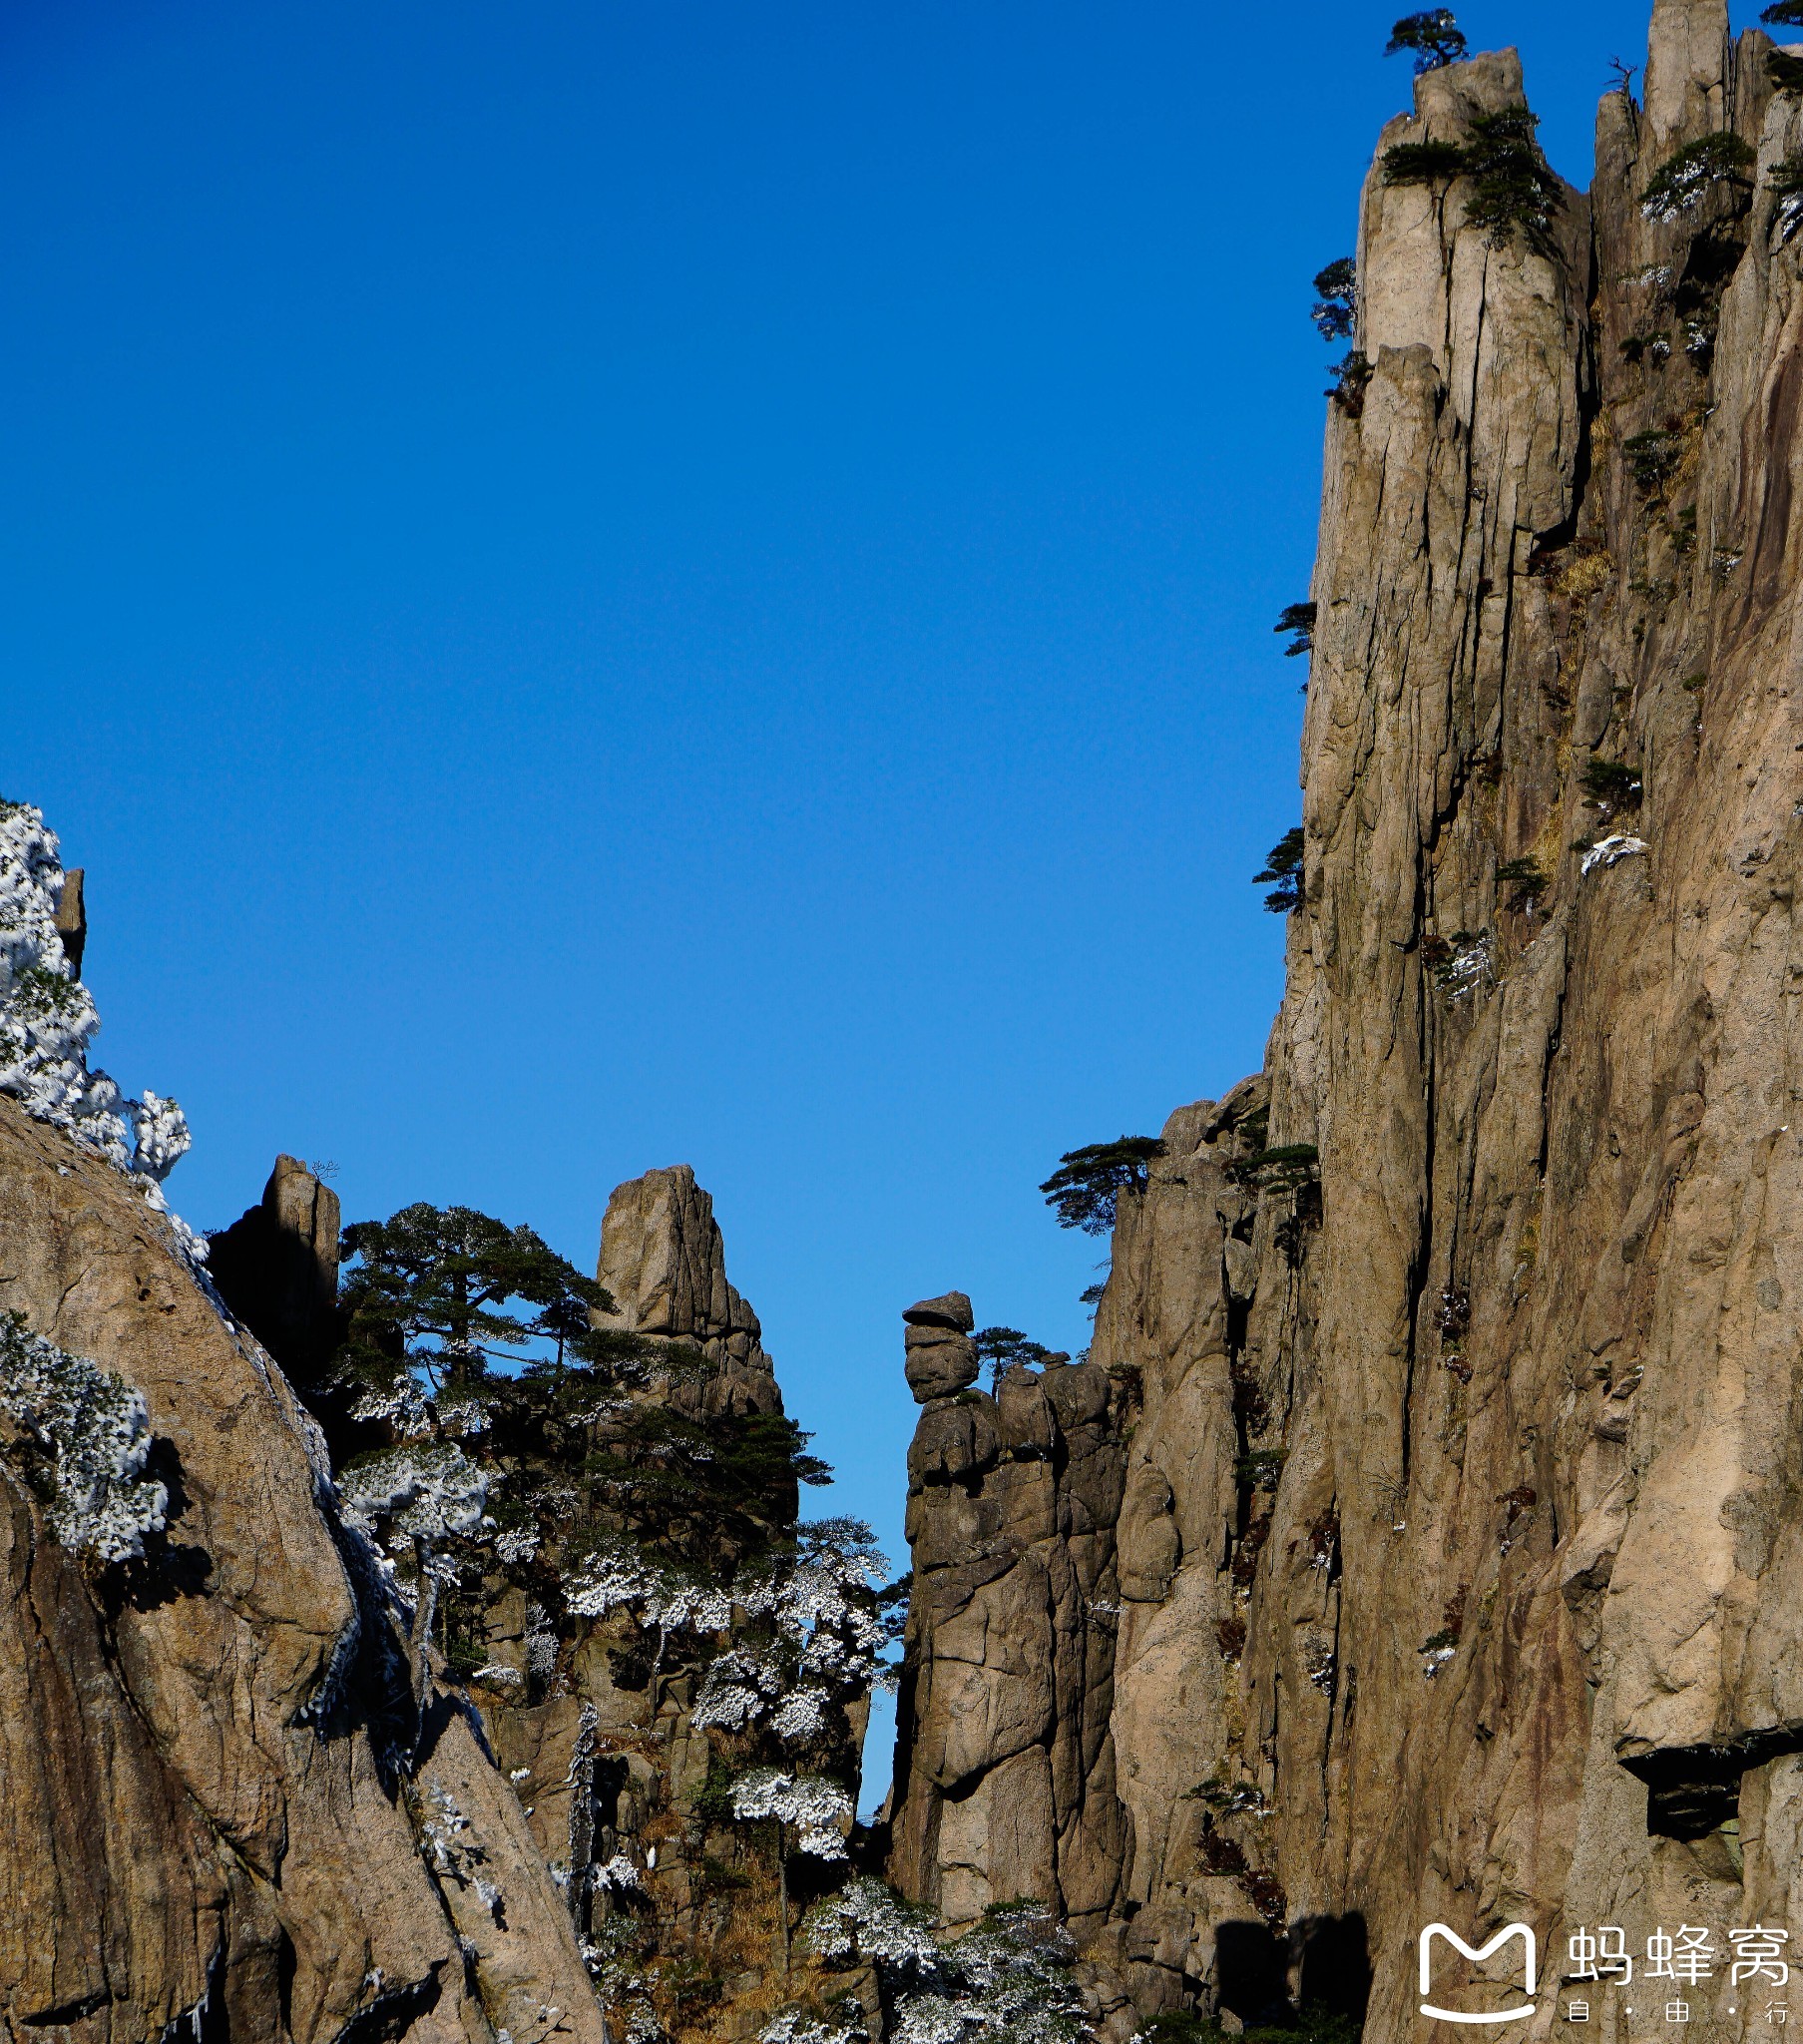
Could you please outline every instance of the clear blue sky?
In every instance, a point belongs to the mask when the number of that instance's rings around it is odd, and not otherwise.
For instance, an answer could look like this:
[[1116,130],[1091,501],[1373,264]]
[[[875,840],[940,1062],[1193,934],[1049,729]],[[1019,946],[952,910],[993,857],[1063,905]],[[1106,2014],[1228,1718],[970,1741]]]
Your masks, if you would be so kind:
[[[1279,987],[1281,929],[1247,879],[1296,814],[1297,680],[1269,628],[1309,584],[1328,351],[1308,324],[1309,276],[1352,245],[1358,184],[1380,123],[1409,99],[1384,6],[1092,0],[437,1],[6,0],[0,7],[1,683],[10,711],[0,789],[41,803],[89,877],[105,1061],[126,1084],[176,1092],[198,1137],[169,1190],[196,1226],[221,1226],[254,1198],[276,1150],[333,1161],[349,1218],[426,1197],[530,1221],[587,1266],[609,1188],[646,1168],[687,1160],[716,1197],[734,1279],[758,1308],[791,1406],[898,1557],[909,1402],[900,1374],[900,1307],[956,1284],[993,1320],[1077,1349],[1098,1244],[1057,1231],[1035,1190],[1065,1148],[1142,1130],[1256,1067]],[[1609,56],[1640,61],[1649,0],[1520,0],[1458,9],[1475,47],[1518,42],[1555,165],[1582,183]]]

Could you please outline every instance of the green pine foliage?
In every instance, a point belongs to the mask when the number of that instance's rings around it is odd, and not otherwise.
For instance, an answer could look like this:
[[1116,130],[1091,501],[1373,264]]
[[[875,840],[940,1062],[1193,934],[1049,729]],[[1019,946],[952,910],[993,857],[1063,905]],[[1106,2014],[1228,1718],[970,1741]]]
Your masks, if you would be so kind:
[[1302,826],[1291,827],[1269,852],[1265,868],[1255,875],[1253,883],[1259,885],[1272,884],[1272,890],[1265,898],[1265,908],[1272,913],[1287,913],[1301,907],[1305,841]]
[[1636,486],[1643,495],[1655,495],[1676,469],[1682,456],[1676,435],[1667,429],[1650,429],[1629,437],[1623,444],[1623,450]]
[[1467,39],[1457,26],[1453,12],[1444,6],[1415,13],[1398,20],[1394,25],[1384,55],[1406,54],[1413,56],[1417,76],[1463,59],[1468,49]]
[[1435,139],[1393,146],[1383,154],[1383,178],[1386,186],[1437,185],[1461,178],[1471,181],[1466,216],[1469,223],[1485,231],[1498,247],[1518,236],[1543,253],[1549,249],[1553,219],[1563,204],[1563,189],[1541,153],[1536,137],[1537,117],[1523,104],[1474,118],[1469,139],[1464,145]]
[[1526,856],[1499,864],[1496,874],[1499,891],[1506,891],[1506,904],[1513,911],[1533,911],[1550,883],[1549,876],[1534,857]]
[[1430,138],[1422,142],[1398,144],[1385,151],[1382,162],[1383,181],[1388,186],[1427,185],[1448,182],[1465,173],[1467,166],[1467,151],[1458,144]]
[[1579,777],[1581,786],[1588,799],[1607,813],[1638,804],[1643,789],[1638,771],[1625,763],[1592,756],[1584,765]]
[[1775,4],[1766,7],[1760,17],[1764,23],[1774,26],[1803,27],[1803,0],[1775,0]]
[[[1803,157],[1792,156],[1783,160],[1773,167],[1768,179],[1768,189],[1775,198],[1774,221],[1781,243],[1788,244],[1803,225]],[[1799,65],[1798,90],[1803,90],[1803,60],[1793,60]]]
[[1374,367],[1362,351],[1354,350],[1332,367],[1331,373],[1334,378],[1326,393],[1347,415],[1356,418],[1362,416],[1366,389],[1374,373]]
[[1563,203],[1562,188],[1541,152],[1536,139],[1537,117],[1523,104],[1473,119],[1472,139],[1465,151],[1465,173],[1472,185],[1466,216],[1469,223],[1487,232],[1494,246],[1502,246],[1518,235],[1530,246],[1544,252],[1548,251],[1554,217]]
[[1296,657],[1311,654],[1313,650],[1313,635],[1318,615],[1318,607],[1313,601],[1286,605],[1273,629],[1276,635],[1291,635],[1291,643],[1284,648],[1285,657]]
[[1085,1147],[1060,1156],[1059,1169],[1039,1188],[1062,1226],[1098,1236],[1110,1232],[1116,1223],[1119,1195],[1124,1191],[1144,1190],[1149,1161],[1163,1154],[1161,1139],[1122,1136],[1113,1142]]
[[1311,309],[1311,318],[1324,340],[1349,339],[1353,331],[1357,302],[1356,266],[1352,257],[1341,257],[1325,267],[1313,278],[1316,300]]
[[340,1295],[349,1328],[341,1360],[342,1371],[372,1386],[390,1386],[400,1371],[418,1372],[441,1394],[457,1388],[480,1397],[496,1361],[520,1365],[548,1347],[559,1361],[590,1353],[590,1311],[612,1309],[606,1290],[557,1254],[529,1227],[512,1227],[465,1207],[437,1208],[418,1202],[383,1221],[355,1223],[343,1232],[341,1251],[349,1274]]
[[1648,220],[1669,225],[1695,209],[1712,191],[1725,184],[1750,192],[1749,172],[1756,161],[1756,152],[1739,136],[1727,130],[1708,135],[1678,151],[1661,164],[1641,196],[1641,211]]

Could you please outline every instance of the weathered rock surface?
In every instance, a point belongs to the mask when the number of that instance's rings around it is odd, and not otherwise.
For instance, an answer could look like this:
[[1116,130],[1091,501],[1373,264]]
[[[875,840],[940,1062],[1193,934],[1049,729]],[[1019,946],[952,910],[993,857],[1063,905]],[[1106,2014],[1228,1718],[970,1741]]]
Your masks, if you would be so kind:
[[1123,1451],[1111,1381],[1096,1367],[1010,1368],[992,1396],[968,1387],[978,1371],[969,1300],[955,1292],[906,1312],[906,1374],[923,1409],[909,1457],[908,1533],[914,1564],[892,1808],[892,1878],[956,1927],[974,1922],[990,1902],[1030,1896],[1058,1902],[1082,1928],[1100,1929],[1115,1901],[1124,1867],[1124,1836],[1108,1725],[1117,1608],[1114,1527],[1120,1504]]
[[85,876],[83,868],[72,868],[65,872],[63,891],[57,907],[55,924],[71,973],[78,979],[81,975],[88,929],[85,902]]
[[[740,1827],[695,1809],[709,1773],[709,1737],[690,1722],[700,1672],[672,1645],[648,1666],[637,1622],[625,1612],[580,1624],[578,1637],[566,1643],[548,1692],[531,1678],[532,1629],[546,1618],[512,1592],[492,1609],[484,1656],[522,1676],[518,1688],[483,1691],[483,1714],[502,1768],[520,1783],[533,1837],[546,1861],[577,1871],[569,1890],[584,1933],[595,1933],[611,1909],[623,1909],[651,1932],[643,1957],[667,1962],[672,1980],[687,1976],[695,1995],[679,2033],[748,2039],[784,1999],[772,1952],[773,1881]],[[679,1369],[641,1394],[690,1414],[781,1415],[782,1399],[756,1314],[726,1278],[723,1242],[707,1195],[686,1165],[651,1172],[616,1188],[606,1207],[597,1274],[616,1307],[596,1322],[680,1354],[697,1349],[710,1365],[700,1380]],[[643,1896],[631,1902],[586,1890],[579,1875],[618,1856],[640,1868]],[[761,1515],[777,1539],[793,1528],[796,1484],[784,1479],[763,1502]],[[730,1569],[732,1554],[676,1554],[676,1558],[710,1576]]]
[[761,1346],[761,1327],[755,1312],[726,1278],[723,1243],[708,1194],[696,1185],[692,1167],[681,1165],[649,1172],[614,1189],[604,1216],[597,1278],[614,1298],[616,1311],[597,1316],[597,1324],[658,1341],[696,1347],[710,1364],[707,1395],[709,1409],[730,1409],[743,1413],[782,1410],[771,1360]]
[[[1578,1925],[1620,1924],[1635,1954],[1658,1925],[1803,1925],[1803,1458],[1800,1454],[1803,1143],[1797,894],[1803,756],[1797,598],[1803,274],[1768,174],[1803,153],[1803,97],[1772,90],[1758,33],[1731,44],[1722,0],[1658,0],[1644,111],[1619,92],[1602,102],[1593,194],[1568,193],[1544,244],[1469,226],[1465,183],[1365,187],[1359,254],[1362,400],[1330,410],[1304,763],[1304,905],[1290,918],[1287,989],[1260,1079],[1173,1116],[1144,1195],[1124,1195],[1091,1369],[1143,1399],[1120,1454],[1119,1511],[1076,1538],[1010,1544],[1000,1408],[925,1408],[911,1477],[916,1705],[894,1866],[905,1885],[955,1911],[1018,1882],[1065,1901],[1088,1934],[1101,1988],[1149,2009],[1191,2000],[1246,2016],[1300,1996],[1369,2004],[1369,2038],[1427,2036],[1412,1972],[1417,1931],[1437,1918],[1473,1937],[1527,1919],[1555,1976]],[[1026,1815],[980,1829],[954,1817],[1106,1708],[1122,1855],[1120,1900],[1070,1897],[1057,1853],[1020,1847]],[[1122,1609],[1116,1652],[1081,1690],[1045,1692],[1070,1636],[1025,1594],[994,1620],[981,1600],[1107,1547]],[[1457,139],[1522,93],[1508,52],[1428,75],[1382,143]],[[1759,158],[1669,223],[1646,219],[1639,196],[1675,150],[1726,127]],[[1758,2013],[1709,1994],[1688,2034],[1750,2036]],[[1551,1995],[1526,2033],[1552,2033]]]
[[[115,1171],[0,1100],[0,1308],[125,1378],[145,1395],[173,1505],[169,1530],[140,1563],[94,1572],[49,1538],[39,1504],[0,1456],[0,2036],[81,2044],[136,2044],[159,2038],[495,2040],[603,2037],[598,2015],[560,1898],[465,1705],[438,1698],[415,1780],[397,1780],[388,1757],[401,1663],[360,1546],[337,1526],[314,1427],[259,1344],[227,1323],[170,1248],[167,1228]],[[447,1796],[467,1825],[449,1862],[421,1838]]]

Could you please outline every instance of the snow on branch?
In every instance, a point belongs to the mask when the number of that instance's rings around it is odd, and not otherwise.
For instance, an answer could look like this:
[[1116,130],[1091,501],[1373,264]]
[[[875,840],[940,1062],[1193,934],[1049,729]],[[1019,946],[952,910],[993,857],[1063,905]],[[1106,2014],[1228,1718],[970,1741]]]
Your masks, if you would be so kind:
[[[191,1145],[189,1128],[179,1104],[147,1090],[142,1101],[128,1099],[108,1073],[88,1068],[89,1047],[101,1024],[92,997],[71,967],[55,922],[65,883],[58,839],[35,807],[0,800],[0,1092],[12,1094],[33,1117],[60,1128],[141,1182],[150,1204],[168,1214],[160,1184]],[[191,1262],[204,1261],[206,1245],[171,1214],[171,1225]]]
[[853,1813],[850,1799],[837,1785],[820,1777],[788,1775],[777,1769],[758,1769],[740,1779],[732,1788],[733,1814],[740,1820],[773,1819],[796,1830],[799,1850],[829,1860],[845,1858],[844,1827],[849,1825]]
[[153,1442],[143,1395],[116,1375],[28,1330],[20,1315],[0,1314],[0,1408],[18,1427],[39,1465],[42,1487],[48,1494],[50,1531],[61,1544],[109,1563],[142,1557],[146,1535],[165,1529],[169,1499],[165,1485],[144,1474]]
[[450,1537],[472,1537],[483,1529],[487,1500],[487,1477],[458,1447],[447,1443],[419,1444],[409,1443],[347,1466],[340,1481],[345,1517],[362,1532],[373,1535],[376,1520],[387,1520],[391,1531],[427,1549]]
[[941,1969],[942,1949],[934,1932],[931,1910],[906,1901],[877,1878],[861,1874],[852,1878],[843,1889],[819,1902],[808,1914],[803,1934],[812,1950],[830,1965],[843,1967],[860,1961],[905,1969],[922,1980],[936,1977]]

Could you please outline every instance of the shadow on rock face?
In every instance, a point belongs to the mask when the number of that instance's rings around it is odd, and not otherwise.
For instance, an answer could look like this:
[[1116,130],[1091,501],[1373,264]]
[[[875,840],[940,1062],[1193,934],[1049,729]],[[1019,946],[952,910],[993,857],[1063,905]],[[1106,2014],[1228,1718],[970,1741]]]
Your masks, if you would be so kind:
[[1226,1922],[1217,1929],[1215,1951],[1216,1999],[1219,2006],[1250,2026],[1288,2027],[1295,2022],[1298,2009],[1318,2009],[1363,2024],[1372,1981],[1365,1918],[1356,1912],[1342,1917],[1301,1918],[1283,1935],[1261,1922]]
[[125,1607],[143,1613],[207,1593],[214,1574],[214,1558],[205,1547],[172,1539],[171,1529],[177,1527],[192,1506],[175,1443],[164,1437],[154,1439],[145,1472],[163,1484],[168,1496],[165,1530],[146,1536],[142,1558],[111,1567],[102,1578],[102,1596],[112,1619]]

